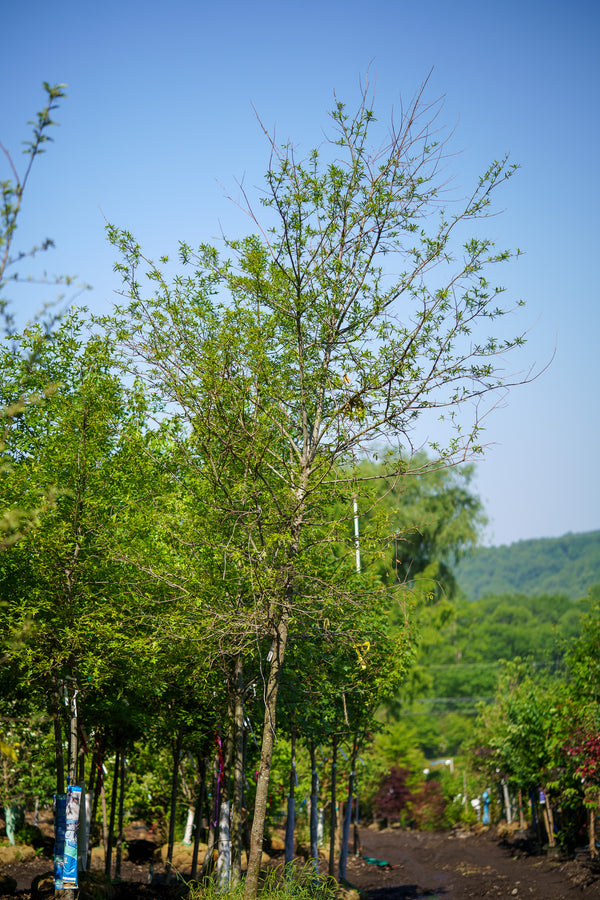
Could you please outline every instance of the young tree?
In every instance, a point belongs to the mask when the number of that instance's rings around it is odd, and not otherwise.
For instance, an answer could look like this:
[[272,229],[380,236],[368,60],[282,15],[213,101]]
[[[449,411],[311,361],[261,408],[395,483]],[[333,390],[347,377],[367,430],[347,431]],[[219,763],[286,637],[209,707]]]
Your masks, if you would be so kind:
[[[58,106],[59,100],[65,97],[63,84],[51,85],[44,81],[43,86],[47,96],[46,106],[37,113],[35,120],[29,123],[33,126],[32,138],[25,143],[24,154],[29,158],[21,175],[9,150],[0,142],[0,149],[10,169],[11,177],[0,182],[2,197],[0,208],[0,318],[3,322],[3,331],[9,335],[14,329],[14,314],[8,298],[4,294],[8,281],[15,283],[33,280],[24,276],[15,268],[25,260],[47,250],[53,245],[48,237],[39,245],[33,246],[27,251],[13,249],[16,233],[20,218],[23,199],[35,159],[45,152],[45,144],[53,139],[48,131],[56,124],[51,117]],[[71,283],[71,279],[65,278],[54,282],[61,285]]]
[[[0,502],[9,508],[18,505],[30,509],[52,489],[56,501],[0,560],[0,615],[7,659],[29,689],[32,682],[40,685],[51,702],[57,737],[57,790],[63,785],[61,724],[62,694],[66,691],[73,709],[84,706],[84,693],[111,675],[115,664],[122,672],[125,640],[134,641],[136,629],[121,607],[128,591],[117,592],[121,575],[107,555],[108,535],[113,530],[124,495],[136,481],[127,479],[126,434],[132,425],[123,389],[112,369],[107,341],[95,335],[85,342],[81,318],[74,315],[66,319],[49,340],[39,344],[39,326],[32,326],[22,335],[12,338],[18,352],[6,347],[0,354],[0,405],[11,406],[21,396],[25,410],[10,423],[5,440],[6,467],[0,479]],[[77,735],[75,727],[69,754],[69,777],[77,780]],[[36,367],[28,372],[31,347],[36,347]],[[26,370],[28,393],[22,394]]]
[[[7,341],[7,347],[16,327],[13,299],[6,295],[7,286],[20,284],[70,287],[75,283],[71,275],[48,279],[45,275],[37,280],[31,273],[25,274],[22,267],[52,247],[52,240],[47,238],[26,250],[15,247],[17,230],[22,216],[22,205],[35,160],[46,151],[46,144],[52,140],[50,129],[57,124],[52,117],[61,100],[66,96],[64,92],[65,85],[42,83],[46,95],[46,104],[31,123],[32,131],[30,140],[24,142],[23,152],[28,159],[21,172],[10,151],[0,141],[0,157],[7,163],[10,175],[0,182],[0,333]],[[25,409],[24,395],[28,392],[30,375],[35,368],[37,357],[57,320],[56,303],[45,304],[38,312],[37,321],[42,327],[32,332],[37,338],[30,343],[21,376],[21,391],[15,394],[10,404],[0,407],[0,474],[5,470],[4,449],[7,432],[15,417],[22,415]],[[18,501],[7,507],[0,507],[0,550],[4,550],[18,541],[20,537],[54,502],[54,491],[50,489],[33,507],[27,507]],[[13,353],[18,351],[13,344]]]
[[[341,522],[325,523],[322,515],[333,495],[346,498],[349,507],[360,475],[354,463],[390,442],[400,454],[411,454],[417,422],[436,413],[449,419],[453,433],[430,444],[433,464],[450,465],[480,449],[478,402],[508,385],[503,356],[524,340],[490,333],[510,309],[501,303],[502,289],[489,281],[488,270],[513,256],[465,230],[489,212],[493,192],[516,171],[506,158],[491,164],[465,202],[443,205],[442,146],[434,132],[438,108],[424,103],[422,90],[379,144],[375,118],[366,92],[353,115],[338,101],[331,112],[333,136],[301,162],[290,143],[280,146],[270,139],[271,159],[263,198],[264,220],[245,197],[256,235],[225,243],[230,258],[222,259],[213,247],[179,246],[184,271],[170,282],[159,266],[146,259],[131,234],[111,226],[108,236],[121,253],[126,305],[111,326],[163,401],[176,406],[195,443],[195,462],[221,518],[219,553],[229,580],[234,566],[247,623],[271,644],[264,684],[265,714],[245,895],[256,895],[276,720],[277,695],[296,608],[303,607],[319,621],[324,598],[335,592],[315,571],[313,547],[339,540]],[[344,600],[361,603],[361,587],[356,582]],[[407,465],[398,464],[386,475],[406,475]],[[459,410],[472,406],[474,415],[467,425]]]

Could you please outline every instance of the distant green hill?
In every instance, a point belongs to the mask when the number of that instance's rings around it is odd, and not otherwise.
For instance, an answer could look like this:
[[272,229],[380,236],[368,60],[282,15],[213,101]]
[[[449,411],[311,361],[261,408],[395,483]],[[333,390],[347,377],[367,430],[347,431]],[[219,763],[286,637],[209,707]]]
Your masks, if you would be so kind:
[[562,537],[519,541],[510,545],[488,548],[480,548],[459,563],[455,571],[458,584],[470,600],[479,600],[482,596],[521,593],[529,595],[554,594],[564,594],[574,601],[585,597],[590,587],[600,582],[600,531],[575,534],[569,533]]

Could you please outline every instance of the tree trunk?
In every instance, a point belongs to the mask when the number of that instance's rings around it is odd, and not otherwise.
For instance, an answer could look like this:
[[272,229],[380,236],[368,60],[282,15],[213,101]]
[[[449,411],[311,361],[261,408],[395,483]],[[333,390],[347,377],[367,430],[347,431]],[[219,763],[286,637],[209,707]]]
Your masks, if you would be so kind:
[[103,845],[105,856],[105,862],[108,852],[108,827],[107,818],[106,795],[104,783],[102,779],[101,788],[102,814]]
[[97,745],[95,742],[92,752],[90,766],[90,770],[88,782],[88,791],[93,799],[95,790],[97,773],[97,766],[98,750]]
[[359,799],[356,787],[356,779],[355,782],[355,794],[354,803],[355,807],[354,822],[354,856],[360,858],[361,854],[361,850],[359,826],[360,822],[359,817]]
[[90,828],[88,838],[87,870],[91,869],[92,850],[93,834],[97,813],[98,802],[103,785],[102,754],[98,742],[96,742],[92,758],[92,768],[90,774],[90,792],[92,796],[92,804],[90,816]]
[[69,720],[69,735],[68,758],[68,784],[73,785],[77,785],[78,767],[78,721],[76,697],[77,689],[73,688],[73,695],[69,700],[70,711]]
[[242,875],[241,863],[242,858],[244,790],[245,754],[245,736],[243,698],[244,694],[243,673],[243,662],[242,655],[238,654],[235,663],[234,727],[233,792],[231,835],[232,860],[231,867],[231,888],[235,887],[240,883]]
[[54,741],[56,768],[56,790],[57,794],[65,794],[65,780],[64,763],[63,742],[60,709],[60,701],[58,684],[56,679],[53,684],[52,697],[52,709],[54,732]]
[[229,890],[231,875],[231,844],[230,823],[231,801],[231,772],[233,752],[233,741],[232,726],[230,726],[226,739],[223,757],[223,766],[219,817],[218,850],[216,873],[216,880],[219,891],[225,893]]
[[338,872],[340,878],[345,878],[346,874],[348,850],[351,820],[352,818],[355,775],[355,767],[358,747],[355,741],[352,753],[350,764],[350,774],[348,782],[348,791],[343,824],[342,837]]
[[113,839],[117,798],[117,789],[119,777],[120,763],[120,751],[116,750],[115,759],[111,799],[111,804],[110,819],[108,828],[107,841],[105,853],[105,875],[109,878],[111,877],[112,853]]
[[502,785],[504,804],[505,808],[506,820],[509,825],[512,823],[512,814],[511,805],[507,782],[504,780],[502,780]]
[[554,847],[556,842],[555,841],[553,822],[553,818],[548,795],[546,791],[544,791],[545,802],[541,804],[542,815],[548,838],[548,843],[549,847]]
[[199,849],[202,815],[206,780],[205,776],[206,770],[206,765],[204,759],[197,759],[197,766],[200,778],[198,792],[196,801],[194,840],[191,866],[190,879],[196,880]]
[[546,805],[549,828],[549,847],[555,847],[556,843],[553,811],[549,796],[546,793]]
[[192,841],[194,824],[196,817],[196,805],[188,805],[185,829],[182,844],[191,845]]
[[336,795],[337,785],[337,756],[338,746],[337,737],[334,737],[332,747],[331,780],[331,799],[330,822],[330,834],[329,863],[328,874],[333,877],[335,870],[335,846],[337,822],[337,799]]
[[596,849],[595,820],[594,811],[590,806],[588,809],[588,845],[591,858],[595,858],[596,854]]
[[124,807],[125,766],[125,755],[124,750],[121,750],[120,766],[119,789],[118,822],[116,849],[115,875],[118,880],[121,875],[122,847],[123,841]]
[[539,824],[539,817],[537,811],[537,802],[536,798],[539,792],[530,789],[529,794],[529,802],[532,822],[532,826],[538,845],[540,845],[542,840],[540,832],[541,830]]
[[218,823],[219,809],[219,789],[220,767],[220,754],[215,752],[213,759],[212,794],[213,804],[209,814],[209,828],[207,844],[207,848],[201,872],[201,879],[212,871],[213,852],[214,853],[216,831]]
[[293,861],[294,855],[295,812],[295,797],[296,779],[297,775],[296,770],[295,743],[295,729],[292,723],[291,736],[291,761],[289,777],[289,790],[287,804],[287,812],[285,838],[285,865],[289,864]]
[[265,709],[260,760],[257,774],[255,803],[251,837],[251,841],[244,895],[247,900],[251,900],[257,895],[259,873],[262,854],[265,821],[268,801],[268,792],[276,725],[276,712],[278,689],[284,661],[289,625],[289,612],[285,610],[275,630],[271,664],[265,694]]
[[318,772],[316,764],[316,755],[314,741],[310,741],[310,748],[311,774],[310,818],[310,851],[316,873],[319,869],[318,828],[318,805],[319,783]]
[[525,829],[525,825],[524,812],[522,791],[520,788],[518,793],[519,813],[519,821],[520,829],[523,830]]
[[169,881],[172,864],[174,843],[176,814],[177,796],[179,769],[179,762],[181,753],[182,737],[181,732],[177,731],[176,737],[173,747],[173,762],[171,788],[169,816],[169,831],[168,838],[167,857],[165,865],[165,884]]

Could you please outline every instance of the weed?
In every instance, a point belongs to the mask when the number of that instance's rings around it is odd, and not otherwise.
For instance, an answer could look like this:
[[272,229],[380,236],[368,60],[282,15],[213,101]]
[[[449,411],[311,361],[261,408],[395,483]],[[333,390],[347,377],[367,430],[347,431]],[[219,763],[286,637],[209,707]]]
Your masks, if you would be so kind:
[[[263,872],[259,892],[261,900],[334,900],[338,886],[336,880],[317,874],[312,863],[299,864],[294,862],[269,868]],[[217,884],[213,878],[205,878],[202,882],[190,887],[188,895],[189,900],[241,900],[244,890],[243,882],[225,893],[219,891]]]

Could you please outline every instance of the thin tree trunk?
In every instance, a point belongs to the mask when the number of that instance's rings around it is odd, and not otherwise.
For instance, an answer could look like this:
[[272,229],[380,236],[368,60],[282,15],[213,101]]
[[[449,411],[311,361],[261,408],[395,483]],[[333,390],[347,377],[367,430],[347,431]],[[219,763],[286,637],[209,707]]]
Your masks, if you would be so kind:
[[291,760],[289,778],[289,790],[287,804],[287,813],[285,837],[285,865],[290,864],[293,860],[294,854],[295,814],[296,763],[295,748],[295,729],[292,723],[291,736]]
[[556,847],[556,842],[554,824],[554,819],[552,807],[549,796],[546,792],[546,807],[549,831],[549,847]]
[[54,732],[54,741],[56,768],[56,790],[57,794],[65,794],[65,782],[64,759],[62,731],[60,709],[60,701],[58,685],[55,679],[53,684],[52,697],[52,708]]
[[92,759],[92,770],[90,774],[90,779],[93,786],[89,788],[92,795],[92,805],[90,817],[90,828],[88,838],[87,870],[91,869],[92,848],[94,827],[97,815],[98,802],[103,785],[102,756],[98,743],[96,742]]
[[519,819],[520,829],[524,830],[525,826],[524,813],[523,800],[522,791],[520,788],[518,793],[519,811]]
[[196,804],[189,804],[187,811],[186,822],[182,844],[191,845],[192,841],[194,824],[196,817]]
[[508,785],[506,781],[502,779],[502,786],[504,802],[507,825],[512,823],[512,813],[511,806],[510,797],[508,789]]
[[91,757],[89,778],[88,783],[88,792],[93,799],[95,788],[96,782],[97,754],[98,756],[97,746],[98,745],[94,744]]
[[548,843],[549,847],[555,847],[555,842],[551,820],[551,811],[549,811],[549,802],[547,793],[544,790],[545,802],[540,804],[541,808],[542,816],[548,839]]
[[[598,850],[596,844],[596,823],[598,804],[596,808],[596,809],[590,807],[589,812],[589,824],[588,828],[589,840],[589,849],[591,858],[595,860],[598,856]],[[598,792],[596,803],[600,804],[600,792]]]
[[355,741],[353,748],[351,759],[351,769],[348,784],[348,791],[343,824],[342,837],[338,872],[340,878],[345,878],[346,874],[349,838],[353,807],[353,799],[355,775],[355,767],[358,750],[357,744]]
[[233,791],[233,798],[231,822],[231,846],[232,854],[230,883],[233,889],[240,883],[242,874],[243,817],[244,795],[245,749],[245,738],[243,697],[244,693],[243,674],[243,662],[242,655],[238,654],[235,663],[234,727]]
[[544,824],[548,839],[548,846],[553,848],[554,844],[554,837],[548,814],[546,805],[542,805],[542,813]]
[[118,823],[116,850],[115,875],[118,880],[121,875],[122,849],[123,840],[124,800],[125,774],[125,755],[124,750],[121,750],[120,767],[119,790]]
[[338,741],[334,735],[332,749],[331,778],[331,799],[330,822],[329,868],[328,872],[333,878],[335,870],[335,846],[337,822],[337,810],[336,806],[337,800],[336,796],[337,786],[337,763]]
[[114,772],[113,777],[111,800],[111,805],[110,818],[105,855],[105,875],[110,878],[111,874],[113,837],[117,799],[117,790],[119,778],[120,760],[120,751],[117,749],[115,756]]
[[310,748],[311,774],[310,818],[310,853],[315,867],[315,871],[319,872],[318,824],[318,805],[319,783],[318,772],[316,764],[316,755],[314,741],[310,741]]
[[538,845],[540,845],[542,840],[540,832],[541,830],[539,826],[539,819],[536,808],[537,804],[536,797],[539,793],[538,791],[530,790],[529,795],[529,799],[532,821],[532,825]]
[[268,793],[276,726],[276,712],[278,691],[284,660],[289,628],[289,612],[285,610],[274,634],[273,652],[265,694],[265,708],[260,761],[257,775],[254,814],[251,835],[251,842],[244,894],[245,900],[253,900],[257,895],[259,873],[262,855],[264,831],[268,799]]
[[194,840],[190,876],[191,880],[196,880],[199,849],[202,814],[203,802],[204,801],[206,765],[204,759],[197,759],[197,766],[200,778],[196,802],[196,806],[194,826]]
[[181,732],[177,731],[176,738],[173,747],[173,762],[171,788],[169,818],[169,831],[168,838],[167,857],[165,865],[165,883],[168,882],[172,866],[174,844],[176,813],[177,795],[179,771],[179,761],[181,753],[182,737]]
[[231,844],[230,823],[231,801],[231,772],[233,753],[233,735],[231,726],[228,731],[223,756],[223,771],[219,817],[218,852],[216,872],[216,879],[218,887],[221,892],[227,892],[230,886],[231,872]]
[[68,784],[74,785],[77,784],[78,768],[78,723],[76,699],[77,690],[74,688],[74,693],[70,700],[69,729],[68,768]]
[[355,807],[354,820],[354,853],[355,857],[361,857],[361,852],[360,837],[359,826],[360,822],[359,817],[359,800],[358,793],[356,789],[356,779],[355,782],[355,794],[354,803]]
[[201,872],[201,877],[204,877],[212,871],[212,866],[215,843],[216,830],[218,822],[219,810],[219,789],[220,767],[220,754],[216,752],[213,759],[212,795],[213,801],[212,807],[209,811],[209,828],[207,844],[207,848]]
[[103,843],[105,858],[105,862],[108,852],[108,829],[107,818],[106,795],[104,784],[104,779],[101,784],[102,817],[103,839]]

